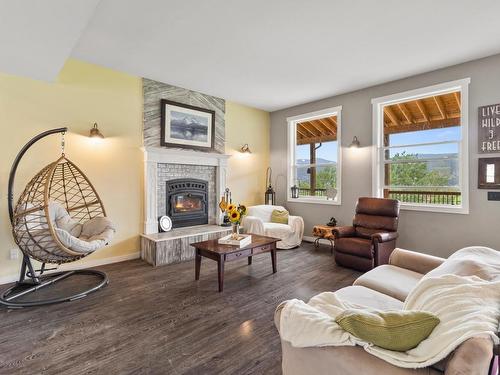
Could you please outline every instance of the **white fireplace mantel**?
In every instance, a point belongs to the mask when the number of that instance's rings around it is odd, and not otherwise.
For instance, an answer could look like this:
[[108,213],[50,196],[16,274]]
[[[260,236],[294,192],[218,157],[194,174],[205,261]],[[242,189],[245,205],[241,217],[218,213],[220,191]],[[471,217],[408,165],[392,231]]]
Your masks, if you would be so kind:
[[[165,148],[158,147],[141,147],[144,154],[144,234],[152,234],[158,232],[157,193],[157,167],[159,163],[216,166],[216,179],[215,183],[216,191],[216,198],[221,197],[226,187],[227,165],[227,161],[230,155],[225,154],[201,152],[192,150]],[[222,223],[222,216],[220,213],[217,217],[217,224]],[[215,212],[220,212],[217,208]],[[212,203],[217,205],[217,202]]]

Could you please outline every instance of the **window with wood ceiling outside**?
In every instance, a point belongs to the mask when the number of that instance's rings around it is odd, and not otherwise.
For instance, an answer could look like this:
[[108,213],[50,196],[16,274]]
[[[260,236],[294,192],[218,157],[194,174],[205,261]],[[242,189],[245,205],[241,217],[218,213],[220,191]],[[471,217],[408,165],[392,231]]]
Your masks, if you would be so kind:
[[460,158],[462,137],[461,120],[461,91],[455,91],[439,95],[433,95],[413,100],[391,104],[383,107],[383,195],[387,198],[398,199],[404,204],[435,206],[448,206],[457,207],[462,205],[461,172],[461,162]]
[[295,129],[293,143],[292,179],[290,188],[294,185],[299,188],[299,199],[322,201],[339,202],[339,174],[338,170],[339,166],[339,118],[338,114],[331,114],[320,118],[316,118],[305,120],[299,120],[293,124]]

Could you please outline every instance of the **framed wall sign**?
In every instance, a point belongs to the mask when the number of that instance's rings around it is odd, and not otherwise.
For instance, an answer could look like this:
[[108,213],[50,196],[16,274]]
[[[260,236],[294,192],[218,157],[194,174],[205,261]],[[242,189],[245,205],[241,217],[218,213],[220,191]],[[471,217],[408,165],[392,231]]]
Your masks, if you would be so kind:
[[169,147],[178,147],[196,149],[206,151],[213,151],[214,147],[215,117],[215,111],[162,99],[161,102],[161,145]]
[[500,153],[500,104],[496,104],[479,107],[478,110],[478,137],[479,141],[478,150],[479,153]]
[[500,157],[495,157],[493,158],[479,158],[478,181],[478,188],[483,189],[500,189]]

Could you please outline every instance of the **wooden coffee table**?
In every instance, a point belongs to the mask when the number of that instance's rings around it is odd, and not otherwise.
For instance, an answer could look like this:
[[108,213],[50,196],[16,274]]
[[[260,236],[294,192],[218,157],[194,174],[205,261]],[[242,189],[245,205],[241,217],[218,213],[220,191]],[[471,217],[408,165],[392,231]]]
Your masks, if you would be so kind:
[[271,257],[273,273],[277,273],[276,256],[276,243],[281,239],[252,234],[252,243],[244,247],[240,247],[229,245],[219,244],[217,239],[204,241],[190,244],[196,249],[195,268],[195,279],[199,280],[202,256],[216,261],[218,265],[218,280],[219,292],[223,292],[224,274],[224,263],[244,258],[248,258],[248,265],[252,265],[252,256],[258,254],[267,252],[271,252]]

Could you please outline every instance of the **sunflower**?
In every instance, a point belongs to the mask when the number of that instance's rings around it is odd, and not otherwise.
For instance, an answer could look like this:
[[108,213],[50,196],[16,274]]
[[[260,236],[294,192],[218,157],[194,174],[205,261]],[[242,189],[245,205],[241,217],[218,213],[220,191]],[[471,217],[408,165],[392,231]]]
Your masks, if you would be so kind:
[[230,213],[236,209],[236,205],[231,203],[232,204],[228,204],[226,207],[226,211]]
[[230,221],[234,223],[238,222],[240,219],[240,213],[236,210],[234,210],[230,212],[229,217]]

